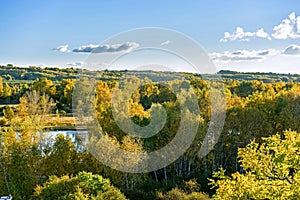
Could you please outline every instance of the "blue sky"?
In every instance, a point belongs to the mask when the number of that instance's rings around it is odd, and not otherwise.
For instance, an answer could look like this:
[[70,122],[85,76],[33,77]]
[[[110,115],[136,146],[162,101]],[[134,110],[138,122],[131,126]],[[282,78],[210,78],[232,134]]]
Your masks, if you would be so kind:
[[254,0],[250,1],[232,0],[221,1],[217,0],[204,1],[154,0],[150,1],[132,0],[123,1],[119,0],[103,1],[98,0],[74,1],[69,0],[61,1],[31,1],[1,0],[0,5],[0,64],[5,65],[9,63],[24,66],[32,65],[41,66],[71,66],[84,62],[89,53],[80,53],[72,51],[83,46],[87,47],[96,48],[113,35],[132,29],[146,27],[159,27],[173,29],[189,36],[201,44],[215,64],[218,69],[228,69],[240,71],[255,71],[295,73],[300,73],[300,16],[300,2],[293,0]]

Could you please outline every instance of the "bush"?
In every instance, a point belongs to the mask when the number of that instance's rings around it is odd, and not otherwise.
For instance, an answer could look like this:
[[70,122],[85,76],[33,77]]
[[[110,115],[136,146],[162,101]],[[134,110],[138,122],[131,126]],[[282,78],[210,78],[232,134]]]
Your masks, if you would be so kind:
[[178,189],[177,187],[175,188],[163,195],[164,194],[160,193],[158,194],[158,198],[162,200],[206,200],[210,199],[209,196],[200,192],[197,192],[187,193],[180,189]]
[[77,200],[100,199],[123,200],[127,199],[125,197],[118,189],[111,185],[109,179],[106,179],[99,175],[94,175],[91,173],[84,172],[80,172],[77,176],[73,177],[66,176],[58,177],[54,176],[50,177],[48,181],[42,186],[37,186],[34,194],[33,199],[54,199],[71,200],[75,199]]

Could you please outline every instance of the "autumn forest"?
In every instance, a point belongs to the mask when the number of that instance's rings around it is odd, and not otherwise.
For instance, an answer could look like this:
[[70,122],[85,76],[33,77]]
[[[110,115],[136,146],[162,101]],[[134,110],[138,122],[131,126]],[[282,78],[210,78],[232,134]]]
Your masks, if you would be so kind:
[[[200,74],[150,71],[90,71],[71,68],[41,68],[32,66],[24,68],[8,65],[0,67],[0,137],[1,141],[0,168],[0,195],[12,194],[13,199],[108,199],[166,199],[296,199],[300,199],[300,76],[296,74],[252,73],[243,73],[228,71],[222,71],[205,79]],[[78,125],[78,117],[74,112],[75,106],[83,102],[74,101],[73,94],[78,87],[81,95],[85,95],[91,79],[95,82],[93,106],[95,111],[95,116],[103,133],[102,137],[124,150],[131,152],[152,152],[162,148],[172,141],[180,128],[180,122],[184,116],[198,126],[195,135],[188,148],[180,157],[167,166],[150,172],[138,173],[124,172],[113,168],[98,160],[88,149],[85,139],[86,138],[93,142],[94,148],[98,147],[115,159],[112,148],[100,146],[94,133],[84,127],[84,117],[79,120],[83,123]],[[111,103],[114,92],[120,88],[119,80],[129,76],[140,85],[132,94],[127,104],[131,121],[142,128],[151,123],[154,108],[160,107],[166,111],[166,122],[156,135],[144,139],[126,134],[119,126],[115,119]],[[204,157],[198,155],[209,128],[212,113],[211,92],[212,86],[221,87],[225,100],[223,105],[226,112],[225,121],[218,138],[211,138],[213,146]],[[180,102],[191,105],[183,90],[193,89],[199,109],[197,113],[193,106],[188,107],[185,113],[181,114]],[[85,138],[78,134],[73,137],[58,132],[62,130],[79,130],[87,132]],[[171,88],[180,85],[183,98],[179,98]],[[131,165],[135,165],[138,159],[125,160]],[[46,133],[56,131],[56,135],[51,137]],[[189,127],[184,127],[185,134],[188,134]]]

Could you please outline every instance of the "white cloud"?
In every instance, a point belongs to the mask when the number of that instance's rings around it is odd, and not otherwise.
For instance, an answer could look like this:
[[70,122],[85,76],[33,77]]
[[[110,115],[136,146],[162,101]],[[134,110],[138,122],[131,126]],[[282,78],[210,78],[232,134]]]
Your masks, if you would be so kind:
[[293,12],[289,15],[289,19],[293,22],[297,21],[296,20],[296,17],[295,12]]
[[279,51],[274,49],[269,49],[267,50],[260,50],[256,51],[256,50],[251,51],[245,50],[239,50],[232,52],[226,51],[222,53],[210,53],[209,55],[212,61],[221,62],[226,62],[224,63],[231,62],[251,61],[259,61],[263,60],[268,56],[273,56],[279,54]]
[[168,45],[173,42],[169,40],[167,40],[163,42],[159,45],[161,46]]
[[231,51],[226,51],[222,53],[215,52],[209,54],[210,59],[213,61],[220,63],[242,62],[251,61],[261,61],[271,57],[274,56],[276,57],[282,55],[300,55],[300,46],[293,44],[287,47],[282,51],[274,49],[260,50],[238,50],[230,52]]
[[273,32],[272,36],[276,39],[286,39],[291,38],[293,39],[300,38],[300,16],[296,17],[295,13],[294,12],[292,13],[278,25],[273,28]]
[[274,26],[273,31],[272,35],[271,33],[272,38],[271,39],[270,34],[266,33],[263,28],[260,29],[255,32],[245,32],[242,27],[237,27],[235,31],[232,33],[226,32],[224,33],[224,37],[220,39],[220,42],[225,42],[238,40],[239,41],[248,41],[253,37],[262,38],[270,40],[273,38],[276,39],[286,39],[290,38],[295,39],[300,38],[300,16],[296,16],[295,12],[292,12],[288,17],[288,18],[282,20],[282,22],[278,25]]
[[220,42],[225,42],[238,40],[241,41],[248,41],[251,39],[249,38],[255,37],[269,39],[269,40],[271,39],[268,33],[265,32],[263,28],[262,28],[255,32],[245,32],[242,27],[237,27],[235,31],[231,34],[232,33],[226,32],[224,33],[224,37],[220,39]]
[[271,38],[268,33],[265,32],[263,28],[260,29],[255,33],[256,37],[261,38],[265,38],[269,40],[271,40]]
[[287,47],[283,52],[283,54],[288,55],[300,55],[300,46],[296,45],[291,45]]
[[73,49],[73,52],[78,53],[110,53],[125,52],[129,52],[133,50],[134,49],[139,47],[139,44],[134,42],[126,42],[122,44],[115,44],[111,45],[107,44],[101,45],[94,45],[92,44],[84,46],[78,47],[80,48]]
[[61,45],[57,47],[52,49],[53,50],[63,52],[69,52],[68,47],[68,45]]
[[300,33],[300,17],[299,15],[296,19],[296,21],[297,33]]
[[67,63],[66,66],[71,67],[81,67],[82,66],[82,62],[75,62],[73,63]]

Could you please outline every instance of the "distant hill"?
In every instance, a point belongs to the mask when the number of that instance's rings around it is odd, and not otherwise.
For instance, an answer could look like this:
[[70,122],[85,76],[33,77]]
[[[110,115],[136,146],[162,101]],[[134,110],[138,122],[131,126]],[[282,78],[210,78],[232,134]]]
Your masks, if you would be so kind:
[[226,79],[243,80],[259,80],[264,82],[265,83],[278,82],[282,81],[283,82],[300,82],[300,75],[298,74],[290,74],[274,73],[270,72],[266,73],[260,72],[239,72],[227,70],[222,70],[217,73]]
[[[126,70],[120,71],[92,71],[84,70],[73,68],[59,68],[47,67],[43,68],[32,66],[26,67],[17,67],[10,64],[6,66],[0,66],[0,75],[4,81],[13,83],[14,82],[30,82],[39,78],[45,77],[50,80],[55,81],[61,81],[62,79],[71,78],[71,79],[75,78],[80,74],[92,75],[97,79],[117,79],[125,74],[134,75],[141,77],[151,74],[154,78],[159,79],[163,78],[165,81],[167,77],[171,78],[180,75],[190,75],[190,73],[163,72],[147,71],[130,71]],[[270,73],[252,72],[239,72],[227,70],[222,70],[217,73],[224,79],[243,80],[257,80],[265,82],[263,83],[280,82],[300,82],[300,74],[281,74],[269,72]],[[196,76],[201,77],[201,75],[193,74]]]
[[77,73],[77,69],[69,68],[42,68],[33,66],[25,67],[27,68],[13,66],[10,64],[6,66],[0,66],[0,75],[4,80],[9,81],[20,81],[20,80],[24,81],[35,80],[38,78],[46,77],[46,78],[54,81],[57,80],[61,80],[64,78],[75,78],[75,74]]

